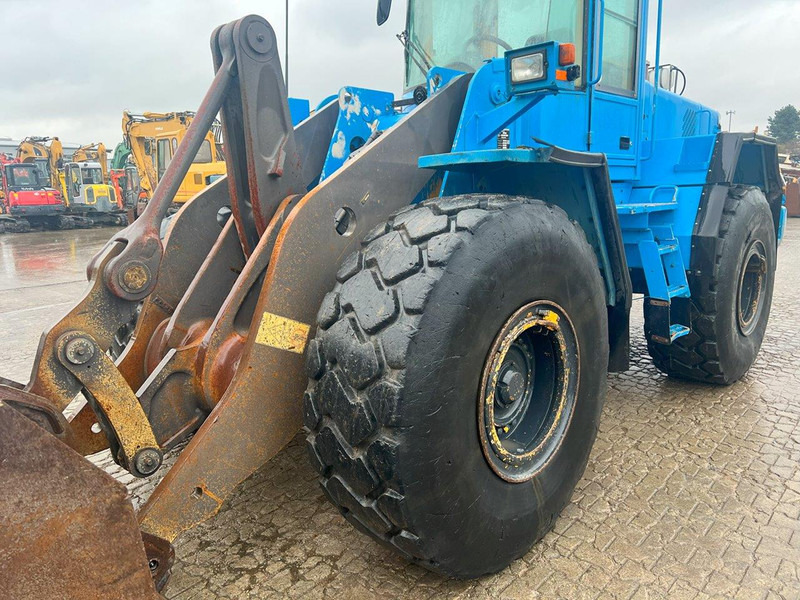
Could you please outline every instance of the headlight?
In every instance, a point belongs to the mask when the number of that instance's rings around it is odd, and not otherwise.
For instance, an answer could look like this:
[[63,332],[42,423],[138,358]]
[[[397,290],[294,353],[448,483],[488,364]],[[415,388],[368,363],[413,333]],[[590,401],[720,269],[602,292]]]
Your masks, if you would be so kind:
[[541,51],[532,54],[516,57],[511,60],[511,79],[514,84],[538,81],[546,78],[546,69],[545,52]]

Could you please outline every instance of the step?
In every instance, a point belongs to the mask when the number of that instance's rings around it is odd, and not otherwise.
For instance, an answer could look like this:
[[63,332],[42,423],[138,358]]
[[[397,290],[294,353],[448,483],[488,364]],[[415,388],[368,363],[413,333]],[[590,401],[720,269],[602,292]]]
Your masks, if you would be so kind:
[[663,256],[677,251],[679,248],[677,240],[672,240],[668,242],[661,242],[658,246],[659,254]]
[[683,325],[673,324],[670,328],[670,338],[672,342],[691,333],[691,329]]
[[679,203],[672,201],[674,202],[658,203],[642,203],[620,204],[616,206],[618,214],[630,215],[657,212],[670,211],[676,209]]
[[678,285],[669,286],[668,288],[669,298],[680,297],[690,297],[691,296],[689,285],[682,284]]

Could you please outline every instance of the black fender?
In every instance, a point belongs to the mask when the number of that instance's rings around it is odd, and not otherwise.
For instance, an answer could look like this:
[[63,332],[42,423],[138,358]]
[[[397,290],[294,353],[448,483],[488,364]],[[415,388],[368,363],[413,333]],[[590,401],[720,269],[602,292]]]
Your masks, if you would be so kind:
[[[582,193],[578,192],[576,207],[584,207],[572,213],[567,209],[568,215],[582,225],[588,237],[594,237],[591,233],[592,227],[585,222],[586,218],[585,210],[593,200],[598,210],[599,227],[603,237],[592,245],[598,255],[599,264],[603,263],[597,243],[604,243],[609,269],[602,269],[608,288],[609,278],[613,283],[614,294],[607,299],[609,332],[609,372],[626,372],[630,365],[630,314],[633,290],[609,172],[606,154],[576,152],[554,147],[550,159],[551,164],[583,169],[588,183]],[[560,204],[557,198],[545,195],[543,199],[556,204]]]
[[780,171],[776,139],[752,133],[726,133],[718,134],[709,167],[706,182],[701,200],[693,235],[702,238],[717,237],[728,187],[735,185],[751,185],[761,188],[767,199],[771,209],[776,230],[778,229],[783,198],[784,181]]
[[693,295],[713,283],[709,280],[713,271],[720,241],[720,225],[726,200],[731,186],[738,185],[749,185],[759,187],[764,192],[772,213],[776,234],[779,226],[784,194],[784,182],[779,165],[777,140],[753,133],[735,133],[723,132],[717,136],[693,231],[689,281]]
[[572,151],[550,145],[544,147],[503,150],[488,150],[433,156],[420,159],[420,166],[448,171],[448,177],[443,191],[445,195],[476,193],[494,193],[535,198],[560,207],[583,228],[588,241],[594,250],[606,285],[609,323],[609,372],[623,372],[629,367],[630,342],[629,323],[632,298],[632,287],[606,158],[604,154]]

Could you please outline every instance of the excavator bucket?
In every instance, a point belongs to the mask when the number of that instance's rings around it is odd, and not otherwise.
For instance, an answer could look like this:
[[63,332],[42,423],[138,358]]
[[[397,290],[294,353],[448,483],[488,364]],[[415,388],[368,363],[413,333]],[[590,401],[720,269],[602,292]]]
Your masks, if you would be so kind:
[[[169,571],[172,541],[182,532],[213,516],[236,487],[291,440],[302,424],[302,394],[307,383],[304,354],[322,297],[332,288],[342,260],[357,249],[362,239],[396,210],[434,194],[441,180],[416,166],[418,157],[450,151],[470,78],[443,72],[434,82],[436,94],[415,94],[416,102],[396,101],[391,94],[349,87],[297,126],[292,124],[274,30],[263,18],[250,16],[217,28],[211,40],[216,77],[141,217],[113,237],[87,268],[89,286],[78,304],[42,335],[29,383],[24,386],[0,379],[0,591],[10,598],[155,598]],[[160,227],[216,115],[222,119],[227,174],[185,203],[172,219],[164,239]],[[108,449],[116,463],[138,478],[152,477],[162,469],[163,454],[188,439],[187,445],[136,516],[122,486],[82,457]],[[120,330],[135,321],[133,336],[115,361],[109,353]],[[69,420],[62,413],[79,395],[87,401]]]

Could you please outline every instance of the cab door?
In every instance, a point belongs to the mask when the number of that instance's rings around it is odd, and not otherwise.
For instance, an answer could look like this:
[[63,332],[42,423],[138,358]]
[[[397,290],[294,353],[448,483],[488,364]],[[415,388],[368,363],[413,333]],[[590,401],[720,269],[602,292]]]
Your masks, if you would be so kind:
[[67,187],[68,200],[70,204],[78,204],[82,203],[82,182],[80,169],[78,165],[74,164],[68,164],[65,169],[66,189]]
[[164,174],[172,159],[172,153],[171,138],[161,138],[157,140],[157,173],[158,181],[161,181]]
[[593,87],[591,100],[590,151],[607,154],[612,181],[629,180],[636,178],[637,155],[641,129],[640,88],[640,52],[643,42],[641,34],[642,12],[642,0],[605,0],[605,9],[602,44],[602,76],[598,84]]

